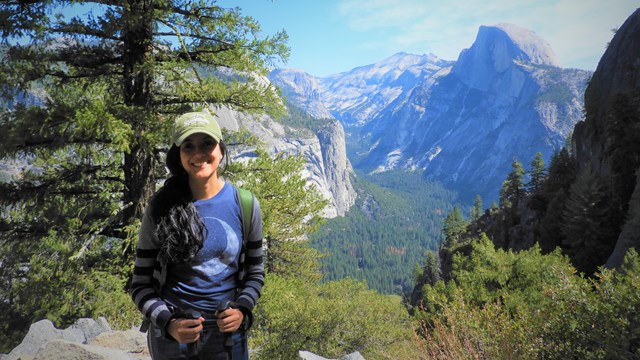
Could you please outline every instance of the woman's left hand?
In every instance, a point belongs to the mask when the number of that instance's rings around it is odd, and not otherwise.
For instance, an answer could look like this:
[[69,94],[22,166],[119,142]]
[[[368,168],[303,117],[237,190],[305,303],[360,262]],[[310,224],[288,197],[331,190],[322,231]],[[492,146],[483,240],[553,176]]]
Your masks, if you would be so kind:
[[217,324],[221,332],[234,332],[238,330],[241,325],[243,321],[244,316],[241,310],[232,308],[229,308],[224,311],[218,314]]

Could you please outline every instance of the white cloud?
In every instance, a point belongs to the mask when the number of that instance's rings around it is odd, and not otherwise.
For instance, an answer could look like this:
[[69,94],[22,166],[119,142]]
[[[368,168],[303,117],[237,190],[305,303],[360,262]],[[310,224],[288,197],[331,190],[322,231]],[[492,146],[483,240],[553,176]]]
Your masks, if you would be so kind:
[[618,27],[638,7],[637,0],[582,0],[578,2],[574,0],[516,0],[509,2],[502,0],[450,0],[444,1],[422,0],[339,0],[336,7],[338,13],[354,32],[371,32],[377,35],[370,37],[367,46],[385,48],[390,51],[431,52],[446,59],[456,59],[460,51],[473,43],[479,26],[508,22],[530,29],[551,44],[563,66],[584,67],[594,68],[607,43],[612,37],[611,28]]

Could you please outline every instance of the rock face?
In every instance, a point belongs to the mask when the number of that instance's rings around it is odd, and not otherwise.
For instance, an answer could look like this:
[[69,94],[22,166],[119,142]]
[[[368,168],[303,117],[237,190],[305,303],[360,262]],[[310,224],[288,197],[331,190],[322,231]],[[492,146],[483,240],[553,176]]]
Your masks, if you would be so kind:
[[[315,186],[324,197],[329,200],[329,205],[325,210],[323,216],[329,218],[344,215],[355,201],[356,195],[350,180],[350,175],[353,171],[346,155],[344,130],[336,120],[328,119],[322,120],[323,124],[316,133],[291,129],[275,121],[267,116],[255,116],[239,113],[227,108],[217,108],[213,111],[222,127],[234,131],[242,127],[246,128],[263,142],[270,153],[300,154],[304,155],[306,162],[305,169],[302,174],[307,180],[308,184]],[[236,160],[254,157],[253,148],[244,148],[237,154],[232,154]]]
[[[626,118],[623,131],[632,133],[624,135],[629,139],[639,139],[637,132],[640,126],[640,9],[634,12],[617,31],[600,61],[585,94],[586,119],[577,124],[573,135],[575,155],[580,169],[589,167],[603,179],[616,179],[617,184],[625,184],[621,190],[617,185],[622,208],[629,205],[624,224],[613,251],[606,265],[611,268],[620,265],[626,250],[633,246],[640,247],[640,214],[639,203],[640,195],[638,159],[637,155],[640,150],[637,146],[626,154],[623,165],[616,164],[611,149],[607,149],[607,138],[614,120],[620,122],[620,110],[622,102],[626,103],[630,113],[623,115]],[[617,146],[625,145],[618,139]]]
[[292,69],[277,69],[270,73],[269,77],[273,83],[282,91],[282,95],[290,102],[295,104],[312,117],[319,119],[323,119],[333,118],[329,111],[321,101],[318,80],[314,77],[300,70]]

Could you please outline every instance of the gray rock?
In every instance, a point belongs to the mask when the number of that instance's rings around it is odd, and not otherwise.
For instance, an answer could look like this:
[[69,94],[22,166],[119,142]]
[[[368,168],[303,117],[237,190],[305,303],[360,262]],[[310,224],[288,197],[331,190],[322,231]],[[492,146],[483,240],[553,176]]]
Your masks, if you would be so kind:
[[105,317],[101,317],[97,320],[86,318],[78,319],[75,323],[68,328],[64,330],[63,338],[70,341],[74,341],[82,343],[85,343],[89,340],[105,332],[112,331],[112,330]]
[[131,359],[127,354],[120,350],[110,349],[98,346],[88,345],[60,339],[56,339],[47,343],[45,347],[39,350],[33,359],[34,360],[67,359],[71,360],[75,359],[90,360],[129,360]]
[[124,331],[117,331],[105,332],[97,336],[88,342],[89,345],[94,345],[124,351],[132,358],[141,360],[150,358],[146,340],[146,334],[141,332],[137,328]]
[[19,345],[10,352],[6,358],[6,360],[31,360],[38,351],[50,341],[63,338],[63,331],[56,329],[50,320],[45,319],[32,324],[27,334],[20,345]]
[[363,356],[358,352],[354,352],[354,353],[341,357],[340,360],[365,360]]
[[[302,360],[332,360],[315,354],[308,351],[299,351],[299,359]],[[354,352],[354,353],[349,354],[339,358],[338,360],[365,360],[363,356],[358,352]]]
[[307,351],[299,351],[299,359],[302,360],[331,360],[320,356],[319,356]]
[[[22,343],[15,348],[7,355],[0,359],[5,360],[63,359],[145,359],[146,342],[142,333],[135,333],[113,331],[105,318],[101,317],[97,320],[84,318],[78,320],[71,326],[63,330],[55,328],[52,322],[46,319],[32,324]],[[119,336],[119,345],[114,347],[115,341],[109,343],[106,339]],[[103,346],[94,346],[104,344],[108,347],[112,347],[116,350],[110,351],[102,350]],[[88,341],[96,344],[86,347],[85,346]],[[141,341],[145,349],[141,349]]]

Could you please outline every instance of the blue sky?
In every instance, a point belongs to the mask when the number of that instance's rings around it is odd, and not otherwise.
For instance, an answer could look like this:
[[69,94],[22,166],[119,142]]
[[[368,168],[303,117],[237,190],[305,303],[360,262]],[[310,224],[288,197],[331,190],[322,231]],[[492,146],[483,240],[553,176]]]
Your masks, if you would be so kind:
[[550,44],[562,66],[590,70],[594,70],[613,34],[612,29],[620,27],[640,4],[637,0],[351,0],[219,0],[219,5],[240,7],[243,13],[251,16],[260,22],[264,34],[268,35],[282,29],[287,30],[291,52],[289,61],[280,67],[301,69],[312,75],[321,77],[349,70],[355,67],[375,63],[398,52],[421,54],[432,53],[446,60],[456,60],[462,50],[471,46],[481,25],[494,25],[505,22],[514,24],[531,30]]

